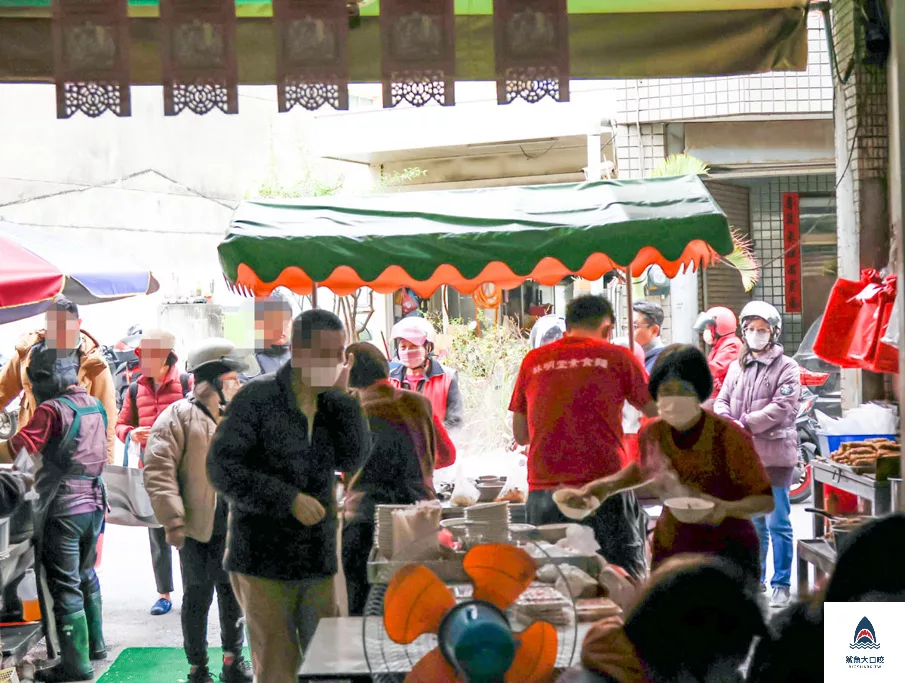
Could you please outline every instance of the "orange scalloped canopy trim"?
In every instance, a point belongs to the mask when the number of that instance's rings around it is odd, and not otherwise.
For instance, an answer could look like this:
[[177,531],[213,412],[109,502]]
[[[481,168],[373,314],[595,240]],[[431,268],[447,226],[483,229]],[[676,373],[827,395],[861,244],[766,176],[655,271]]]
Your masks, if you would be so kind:
[[[587,280],[596,280],[615,269],[626,269],[624,265],[617,264],[605,254],[595,253],[590,256],[579,271],[571,271],[556,258],[542,258],[528,275],[517,275],[504,262],[490,262],[476,278],[467,279],[454,267],[448,264],[439,266],[428,280],[415,280],[399,265],[388,266],[375,280],[365,281],[349,266],[338,266],[326,280],[317,284],[340,296],[346,296],[365,286],[381,294],[393,293],[406,286],[423,298],[429,297],[442,286],[447,285],[464,295],[470,295],[482,285],[490,283],[505,289],[514,289],[527,280],[532,280],[546,286],[553,286],[569,275],[576,275]],[[668,262],[655,247],[646,247],[640,250],[632,263],[633,276],[640,276],[650,265],[657,265],[672,279],[686,264],[694,269],[711,265],[720,257],[703,240],[693,240],[687,246],[678,260]],[[314,282],[301,268],[293,266],[283,270],[277,279],[271,282],[263,282],[247,264],[238,264],[236,286],[240,291],[257,296],[266,296],[278,287],[285,287],[298,294],[311,295]]]

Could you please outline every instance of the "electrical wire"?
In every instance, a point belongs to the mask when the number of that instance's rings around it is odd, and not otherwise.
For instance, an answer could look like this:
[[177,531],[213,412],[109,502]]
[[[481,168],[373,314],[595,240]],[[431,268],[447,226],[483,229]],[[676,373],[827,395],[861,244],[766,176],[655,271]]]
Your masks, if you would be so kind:
[[[188,197],[192,196],[214,202],[234,211],[240,199],[230,197],[218,197],[204,194],[154,169],[150,168],[127,174],[116,179],[95,184],[75,183],[77,182],[34,179],[9,176],[0,176],[0,180],[57,185],[72,188],[42,195],[21,198],[0,204],[0,208],[19,205],[35,201],[82,192],[93,189],[104,189],[170,196]],[[133,188],[117,187],[116,184],[148,174],[156,175],[167,181],[185,189],[186,193],[171,192]]]

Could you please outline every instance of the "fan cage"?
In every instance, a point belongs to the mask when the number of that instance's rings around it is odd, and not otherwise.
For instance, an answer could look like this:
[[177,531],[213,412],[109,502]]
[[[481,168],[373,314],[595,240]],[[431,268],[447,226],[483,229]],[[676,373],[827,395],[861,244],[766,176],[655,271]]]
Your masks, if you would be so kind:
[[[372,585],[364,611],[362,634],[366,662],[372,680],[377,683],[403,683],[406,675],[422,657],[439,645],[436,634],[425,634],[406,646],[392,641],[386,633],[383,622],[384,598],[393,574],[404,564],[418,564],[417,560],[404,563],[394,563],[396,569],[382,573]],[[577,616],[573,600],[570,596],[562,595],[568,601],[569,625],[555,626],[559,640],[555,668],[561,671],[572,667],[577,645]],[[470,600],[472,592],[471,584],[450,584],[449,587],[459,604]],[[514,605],[505,611],[515,634],[530,626],[515,618]],[[526,549],[533,548],[535,553],[552,561],[540,546],[530,541],[509,544]],[[567,583],[559,564],[554,563],[560,578]],[[550,584],[534,581],[538,585],[550,586]]]

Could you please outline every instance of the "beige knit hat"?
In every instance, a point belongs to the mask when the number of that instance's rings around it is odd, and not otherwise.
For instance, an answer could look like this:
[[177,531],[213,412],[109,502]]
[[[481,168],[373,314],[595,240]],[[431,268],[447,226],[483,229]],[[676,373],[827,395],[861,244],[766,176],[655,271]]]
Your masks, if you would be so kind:
[[148,329],[141,334],[140,347],[148,344],[149,347],[154,347],[174,351],[176,342],[175,337],[172,333],[161,329]]

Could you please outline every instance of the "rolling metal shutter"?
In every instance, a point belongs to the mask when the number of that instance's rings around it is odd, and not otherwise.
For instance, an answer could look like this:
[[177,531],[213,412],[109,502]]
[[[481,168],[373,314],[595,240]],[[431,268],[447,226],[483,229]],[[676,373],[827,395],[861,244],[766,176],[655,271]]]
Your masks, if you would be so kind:
[[[699,289],[699,304],[702,311],[715,306],[726,306],[738,315],[741,309],[751,298],[750,294],[744,291],[739,273],[733,267],[723,264],[703,270],[702,285]],[[750,188],[726,182],[714,181],[705,181],[705,184],[722,210],[726,213],[730,224],[734,230],[746,236],[750,236]]]

